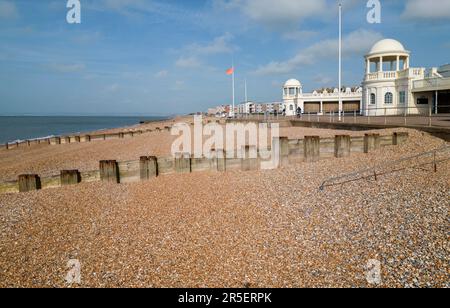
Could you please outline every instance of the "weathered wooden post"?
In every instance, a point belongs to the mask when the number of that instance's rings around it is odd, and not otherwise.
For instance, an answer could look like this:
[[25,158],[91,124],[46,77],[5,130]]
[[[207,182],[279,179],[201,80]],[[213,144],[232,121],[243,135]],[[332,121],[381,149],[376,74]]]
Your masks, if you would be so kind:
[[249,171],[258,170],[258,158],[257,147],[253,145],[254,146],[244,146],[242,149],[243,153],[242,151],[243,156],[241,159],[241,170],[244,171]]
[[140,179],[144,181],[158,176],[158,166],[157,157],[153,156],[142,156],[140,159]]
[[337,158],[341,158],[350,156],[351,152],[351,137],[348,135],[336,135],[335,138],[335,157]]
[[77,170],[62,170],[60,173],[60,178],[61,184],[62,186],[78,184],[81,182],[81,175],[79,171]]
[[101,181],[109,182],[114,183],[120,183],[120,178],[118,165],[116,160],[105,160],[104,161],[100,161],[100,175]]
[[213,158],[211,160],[211,170],[215,170],[219,172],[225,172],[226,170],[226,152],[222,149],[217,149],[212,151]]
[[50,144],[53,145],[60,145],[61,143],[61,138],[59,137],[52,137],[50,140]]
[[380,134],[365,134],[364,139],[364,153],[368,153],[373,150],[381,148],[380,147]]
[[405,142],[408,138],[409,137],[409,133],[405,132],[395,132],[393,135],[393,145],[399,145]]
[[88,142],[91,142],[91,136],[89,135],[85,135],[81,137],[80,142],[86,142],[84,143]]
[[191,164],[191,158],[189,153],[176,153],[175,156],[175,165],[174,163],[175,168],[175,172],[180,173],[189,173],[192,171]]
[[70,144],[70,137],[66,136],[67,137],[63,137],[64,143],[66,144]]
[[304,156],[305,162],[316,162],[320,160],[320,137],[318,136],[305,136],[304,143]]
[[5,144],[5,149],[8,150],[9,150],[9,144],[7,141]]
[[171,127],[167,126],[166,125],[165,129],[168,133],[169,132],[171,131]]
[[286,137],[280,137],[280,162],[282,167],[288,166],[289,164],[289,139]]
[[41,181],[39,176],[35,174],[26,174],[22,175],[19,175],[19,181],[18,179],[19,188],[19,192],[26,192],[38,190],[42,189],[41,185]]

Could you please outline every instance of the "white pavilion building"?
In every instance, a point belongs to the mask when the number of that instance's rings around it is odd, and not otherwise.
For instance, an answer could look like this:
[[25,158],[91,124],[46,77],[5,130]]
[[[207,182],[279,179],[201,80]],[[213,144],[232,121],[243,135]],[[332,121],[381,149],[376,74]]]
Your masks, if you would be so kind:
[[[290,79],[283,85],[283,96],[284,108],[286,111],[286,116],[295,116],[297,108],[300,107],[303,113],[323,114],[332,112],[339,113],[339,88],[332,88],[317,90],[312,93],[303,93],[302,83],[295,79]],[[341,89],[341,98],[343,102],[343,109],[347,112],[360,112],[361,101],[362,97],[362,87],[347,87]]]
[[376,43],[365,57],[366,63],[366,72],[363,84],[362,111],[363,115],[379,116],[386,115],[401,115],[408,114],[429,115],[430,113],[448,113],[450,109],[444,106],[450,106],[450,78],[448,75],[448,66],[444,66],[440,68],[432,68],[428,70],[424,68],[410,68],[410,52],[398,41],[391,39],[385,39]]

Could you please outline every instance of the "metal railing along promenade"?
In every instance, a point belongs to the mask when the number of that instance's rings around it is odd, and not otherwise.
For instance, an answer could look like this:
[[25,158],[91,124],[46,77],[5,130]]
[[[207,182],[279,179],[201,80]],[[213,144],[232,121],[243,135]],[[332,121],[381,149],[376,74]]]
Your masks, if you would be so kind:
[[323,182],[319,188],[320,191],[324,191],[326,187],[336,186],[358,181],[367,180],[373,180],[377,181],[381,176],[403,171],[408,169],[425,168],[424,170],[434,172],[438,172],[439,165],[450,160],[450,144],[447,144],[440,148],[414,155],[406,157],[390,162],[381,164],[374,167],[360,170],[350,173],[328,179]]

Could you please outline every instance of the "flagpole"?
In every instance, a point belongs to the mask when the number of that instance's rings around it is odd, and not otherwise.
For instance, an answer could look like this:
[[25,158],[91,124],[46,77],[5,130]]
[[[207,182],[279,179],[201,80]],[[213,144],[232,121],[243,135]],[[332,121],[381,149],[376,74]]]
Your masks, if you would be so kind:
[[235,75],[234,62],[233,60],[232,69],[233,69],[232,76],[232,91],[233,107],[233,118],[235,118]]
[[245,79],[245,102],[248,103],[248,99],[247,84],[247,79]]
[[339,7],[339,121],[343,121],[342,120],[343,105],[341,92],[342,90],[342,5],[340,2]]

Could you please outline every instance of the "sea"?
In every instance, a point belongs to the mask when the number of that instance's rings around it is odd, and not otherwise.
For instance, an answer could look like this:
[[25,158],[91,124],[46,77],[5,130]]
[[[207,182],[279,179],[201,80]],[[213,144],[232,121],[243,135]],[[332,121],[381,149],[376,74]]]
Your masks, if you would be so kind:
[[29,140],[49,137],[88,132],[99,130],[131,126],[138,124],[142,121],[157,121],[166,119],[169,117],[158,117],[114,116],[36,116],[0,116],[0,144],[25,140]]

